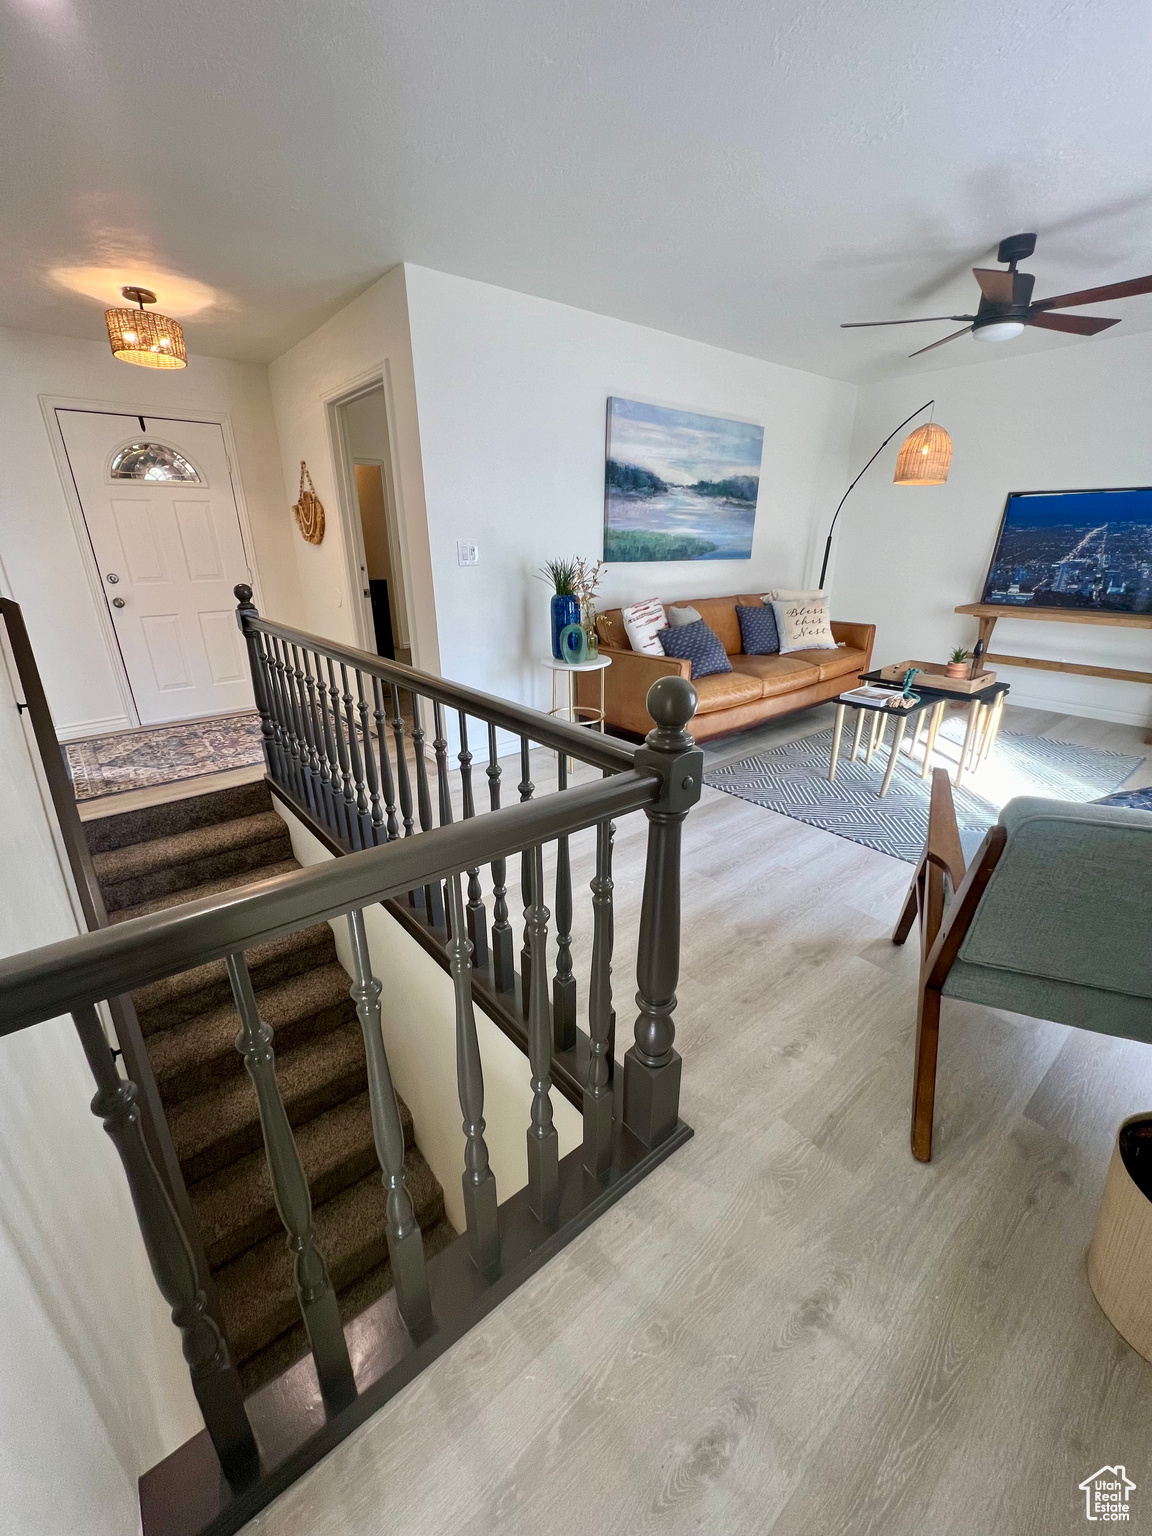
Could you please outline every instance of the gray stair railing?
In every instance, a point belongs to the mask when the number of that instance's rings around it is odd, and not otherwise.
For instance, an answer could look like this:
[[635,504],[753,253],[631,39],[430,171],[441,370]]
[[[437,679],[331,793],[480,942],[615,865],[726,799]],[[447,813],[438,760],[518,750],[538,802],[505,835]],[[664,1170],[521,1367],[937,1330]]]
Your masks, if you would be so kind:
[[[0,1035],[71,1012],[98,1084],[95,1106],[120,1152],[157,1284],[170,1305],[223,1478],[201,1493],[221,1511],[199,1528],[216,1536],[235,1530],[302,1470],[364,1418],[365,1391],[392,1392],[455,1337],[500,1297],[691,1133],[678,1119],[681,1068],[672,1021],[678,965],[680,832],[700,792],[702,759],[686,731],[696,694],[683,678],[663,678],[648,695],[655,728],[636,750],[515,705],[252,618],[242,612],[270,778],[307,826],[341,828],[347,855],[92,931],[0,962]],[[295,1426],[254,1438],[247,1404],[197,1264],[196,1243],[145,1142],[136,1085],[121,1074],[103,1035],[95,1005],[220,958],[226,963],[241,1026],[237,1044],[255,1091],[273,1193],[294,1259],[296,1291],[324,1403],[319,1415],[295,1389],[276,1401]],[[355,1378],[330,1276],[316,1241],[309,1187],[276,1078],[272,1031],[259,1015],[244,951],[320,922],[347,921],[354,973],[350,990],[364,1036],[374,1143],[387,1196],[385,1230],[395,1295],[388,1371],[369,1389]],[[452,980],[456,1045],[456,1087],[462,1116],[465,1283],[450,1248],[428,1261],[405,1179],[403,1133],[381,1025],[381,983],[373,972],[363,911],[375,903],[409,913],[413,891],[425,922],[437,899],[447,896],[446,965]],[[484,1085],[474,1001],[477,978],[469,919],[474,879],[491,867],[497,892],[491,956],[512,950],[503,871],[518,854],[523,870],[525,1053],[531,1101],[527,1116],[528,1187],[500,1202],[485,1140]],[[575,1099],[584,1116],[583,1147],[561,1160],[551,1100],[563,1056],[555,1041],[556,979],[549,973],[544,848],[594,829],[593,944],[587,991],[589,1032]],[[613,820],[638,809],[648,816],[648,849],[637,961],[638,1015],[621,1085],[612,1079]],[[448,708],[486,723],[491,809],[478,816],[471,798],[467,722],[459,732],[464,814],[455,820],[449,788]],[[591,781],[570,785],[561,767],[557,793],[534,794],[527,749],[532,741],[598,769]],[[518,803],[500,809],[499,730],[518,741],[521,775]],[[432,705],[440,825],[433,825],[420,699]],[[565,950],[572,920],[570,867],[558,860],[558,898]],[[414,825],[405,746],[410,717],[420,831]],[[185,1476],[203,1478],[203,1453],[188,1451]],[[255,1442],[280,1448],[257,1464]],[[388,762],[389,727],[398,750]]]

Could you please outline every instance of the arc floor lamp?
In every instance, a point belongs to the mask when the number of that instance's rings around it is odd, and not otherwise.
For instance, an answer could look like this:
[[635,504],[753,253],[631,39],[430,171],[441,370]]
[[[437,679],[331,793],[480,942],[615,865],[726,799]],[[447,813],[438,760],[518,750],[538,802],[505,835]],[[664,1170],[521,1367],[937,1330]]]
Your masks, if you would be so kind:
[[[893,483],[901,485],[937,485],[946,482],[952,454],[952,443],[949,433],[941,426],[931,421],[913,430],[902,444],[897,460]],[[826,541],[818,588],[823,591],[836,522],[846,500],[868,469],[891,440],[918,415],[936,404],[933,398],[915,410],[886,437],[849,486],[836,508]]]

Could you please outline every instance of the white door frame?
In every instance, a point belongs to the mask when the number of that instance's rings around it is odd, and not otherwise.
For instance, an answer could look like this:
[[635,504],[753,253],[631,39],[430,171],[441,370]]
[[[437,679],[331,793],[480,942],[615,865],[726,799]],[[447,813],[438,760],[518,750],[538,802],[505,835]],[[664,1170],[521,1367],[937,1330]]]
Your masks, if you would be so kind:
[[349,594],[353,597],[360,648],[376,655],[376,647],[370,600],[363,598],[361,566],[367,567],[352,458],[341,408],[379,388],[383,390],[387,438],[387,457],[378,460],[382,469],[386,505],[395,536],[389,547],[398,555],[405,613],[409,616],[409,642],[413,666],[420,667],[415,629],[411,622],[412,606],[411,561],[406,525],[395,467],[397,460],[394,407],[389,366],[385,362],[323,398],[331,455],[334,468]]
[[230,417],[227,413],[167,410],[159,412],[150,407],[89,399],[41,394],[38,398],[82,562],[94,603],[98,625],[130,728],[139,727],[141,723],[125,665],[109,611],[106,587],[95,555],[57,415],[58,409],[160,421],[187,422],[219,426],[222,432],[231,485],[249,577],[258,607],[263,608],[260,580]]

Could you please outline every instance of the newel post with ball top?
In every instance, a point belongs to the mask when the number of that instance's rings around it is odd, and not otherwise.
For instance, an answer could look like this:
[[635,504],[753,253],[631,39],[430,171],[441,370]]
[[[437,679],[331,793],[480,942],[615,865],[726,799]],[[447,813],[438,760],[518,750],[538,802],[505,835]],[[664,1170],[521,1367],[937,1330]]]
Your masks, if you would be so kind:
[[697,696],[689,680],[679,677],[664,677],[652,686],[646,698],[647,710],[656,725],[634,756],[636,770],[659,773],[663,783],[659,800],[645,810],[649,828],[637,958],[637,1014],[633,1044],[624,1057],[624,1121],[630,1131],[647,1147],[654,1147],[671,1134],[677,1123],[682,1062],[674,1047],[675,1027],[673,1023],[679,967],[681,827],[690,809],[700,799],[704,757],[686,728],[696,709]]

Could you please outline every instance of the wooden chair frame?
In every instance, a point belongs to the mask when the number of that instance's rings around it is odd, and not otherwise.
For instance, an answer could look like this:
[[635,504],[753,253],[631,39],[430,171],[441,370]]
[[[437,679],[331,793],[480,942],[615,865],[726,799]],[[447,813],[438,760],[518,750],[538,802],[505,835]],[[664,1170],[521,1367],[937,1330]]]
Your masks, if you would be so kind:
[[970,926],[982,896],[1006,843],[1007,831],[997,824],[991,827],[969,867],[965,868],[950,782],[945,769],[933,769],[928,833],[924,851],[917,865],[902,912],[892,935],[893,944],[903,944],[919,916],[921,948],[911,1130],[912,1155],[924,1163],[931,1160],[934,1101],[942,988]]

